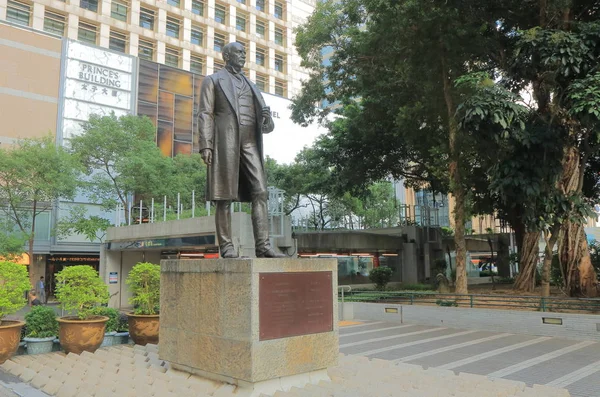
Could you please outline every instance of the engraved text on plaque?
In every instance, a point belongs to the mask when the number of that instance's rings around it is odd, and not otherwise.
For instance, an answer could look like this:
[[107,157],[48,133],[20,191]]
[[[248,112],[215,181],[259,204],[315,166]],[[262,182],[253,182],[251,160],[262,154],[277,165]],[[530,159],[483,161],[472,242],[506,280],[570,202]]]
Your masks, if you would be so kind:
[[285,273],[259,273],[259,340],[266,340],[324,332],[329,332],[333,330],[333,309],[332,272],[289,272]]

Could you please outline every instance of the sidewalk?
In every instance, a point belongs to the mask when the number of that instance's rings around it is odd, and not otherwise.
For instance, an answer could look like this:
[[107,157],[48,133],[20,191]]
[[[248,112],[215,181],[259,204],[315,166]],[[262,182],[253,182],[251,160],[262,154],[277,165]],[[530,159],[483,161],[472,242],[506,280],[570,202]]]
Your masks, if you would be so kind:
[[[157,345],[138,346],[120,345],[97,350],[94,354],[85,352],[80,356],[72,354],[55,353],[33,356],[16,356],[2,365],[1,369],[42,390],[46,395],[32,388],[23,394],[16,389],[18,397],[40,397],[50,395],[61,397],[109,397],[120,396],[143,397],[151,396],[172,397],[245,397],[248,391],[231,385],[212,381],[171,369],[170,364],[159,359]],[[339,365],[328,369],[328,377],[319,372],[294,376],[296,386],[283,391],[264,393],[259,396],[292,397],[387,397],[391,396],[404,397],[430,396],[441,397],[570,397],[568,390],[540,385],[529,387],[523,382],[500,379],[490,379],[486,376],[463,373],[456,375],[453,371],[430,368],[425,370],[421,366],[357,356],[340,355]]]

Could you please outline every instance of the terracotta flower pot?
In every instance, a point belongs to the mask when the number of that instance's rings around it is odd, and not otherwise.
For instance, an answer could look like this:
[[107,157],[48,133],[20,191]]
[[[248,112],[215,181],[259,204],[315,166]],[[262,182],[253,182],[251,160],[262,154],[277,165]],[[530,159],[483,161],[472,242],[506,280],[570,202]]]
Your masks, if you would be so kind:
[[19,346],[21,335],[21,329],[25,323],[21,321],[11,321],[5,320],[0,322],[0,364],[4,363],[8,359],[16,352]]
[[63,317],[58,319],[59,325],[59,339],[62,347],[66,353],[71,352],[77,354],[81,354],[84,350],[92,353],[98,349],[102,343],[104,338],[106,323],[110,318],[103,316],[95,316],[87,320],[81,320],[77,317]]
[[159,336],[159,315],[136,315],[132,313],[128,313],[129,334],[135,344],[139,345],[154,344],[158,344]]

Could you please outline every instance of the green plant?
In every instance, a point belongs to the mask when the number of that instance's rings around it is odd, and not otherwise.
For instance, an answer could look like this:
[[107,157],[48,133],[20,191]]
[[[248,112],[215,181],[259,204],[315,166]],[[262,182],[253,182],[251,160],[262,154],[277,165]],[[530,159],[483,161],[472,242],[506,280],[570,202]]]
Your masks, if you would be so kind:
[[25,336],[35,338],[45,338],[58,335],[59,325],[56,317],[56,313],[52,307],[46,306],[33,306],[29,312],[25,315],[26,327],[26,331]]
[[160,293],[160,266],[155,264],[144,262],[140,262],[133,267],[128,276],[126,282],[130,286],[133,296],[128,301],[134,305],[134,314],[151,315],[159,313]]
[[65,267],[62,271],[56,274],[56,297],[66,311],[76,310],[79,319],[84,320],[88,319],[93,316],[92,312],[93,308],[99,305],[108,303],[109,297],[108,287],[101,279],[97,273],[92,267],[85,265],[77,265],[73,266]]
[[109,318],[106,324],[106,328],[105,333],[114,332],[118,330],[119,313],[116,309],[102,306],[98,306],[93,308],[90,312],[91,315],[100,316],[105,316]]
[[25,266],[7,261],[0,261],[0,324],[5,316],[16,312],[26,305],[25,291],[30,289],[29,277]]
[[128,330],[128,316],[124,313],[119,313],[117,324],[117,332],[127,332]]
[[369,278],[372,282],[376,284],[376,290],[384,290],[386,286],[390,281],[394,270],[386,266],[381,266],[371,270],[370,275],[369,273]]
[[446,300],[437,300],[436,303],[438,306],[449,307],[458,307],[458,303],[456,301]]
[[499,284],[514,284],[515,278],[513,277],[500,277],[495,281]]
[[401,288],[399,289],[406,291],[429,291],[434,289],[434,287],[430,284],[422,284],[419,283],[415,284],[402,284]]

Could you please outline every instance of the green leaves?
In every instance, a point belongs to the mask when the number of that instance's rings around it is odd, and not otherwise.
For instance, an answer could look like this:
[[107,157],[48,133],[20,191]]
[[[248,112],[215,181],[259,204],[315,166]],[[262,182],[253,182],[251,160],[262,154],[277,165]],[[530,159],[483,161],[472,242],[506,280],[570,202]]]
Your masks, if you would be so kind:
[[116,309],[102,306],[98,306],[93,308],[90,312],[91,315],[98,316],[105,316],[109,318],[106,324],[105,333],[114,332],[118,330],[119,326],[119,313]]
[[16,312],[26,305],[27,301],[25,297],[30,288],[29,279],[26,266],[6,261],[0,261],[0,323],[5,316]]
[[371,270],[369,274],[369,278],[372,282],[376,284],[376,289],[381,291],[385,290],[386,285],[390,282],[393,274],[393,269],[386,266],[380,266]]
[[46,338],[58,335],[59,325],[56,317],[56,313],[52,307],[39,305],[37,306],[32,306],[30,311],[25,315],[26,329],[26,337],[39,338]]
[[82,320],[87,319],[93,315],[92,311],[95,306],[108,303],[109,297],[108,287],[102,280],[97,273],[92,267],[84,265],[71,266],[66,267],[56,275],[56,295],[57,299],[65,310],[69,311],[73,310],[77,311],[77,316]]
[[127,277],[126,282],[130,288],[132,295],[129,302],[134,305],[134,314],[151,315],[158,314],[160,301],[160,265],[150,263],[140,262],[134,266]]

